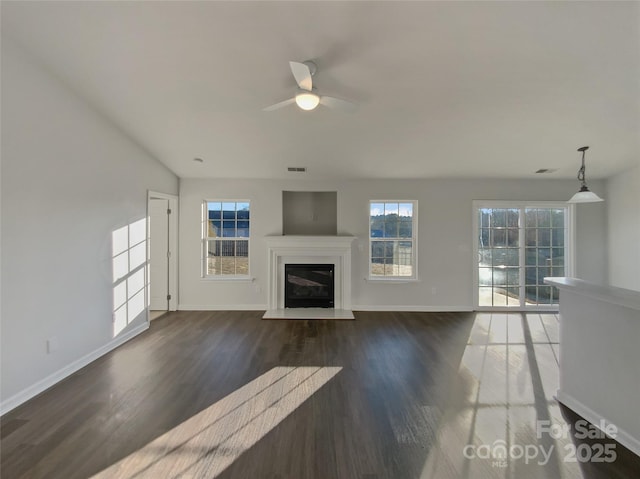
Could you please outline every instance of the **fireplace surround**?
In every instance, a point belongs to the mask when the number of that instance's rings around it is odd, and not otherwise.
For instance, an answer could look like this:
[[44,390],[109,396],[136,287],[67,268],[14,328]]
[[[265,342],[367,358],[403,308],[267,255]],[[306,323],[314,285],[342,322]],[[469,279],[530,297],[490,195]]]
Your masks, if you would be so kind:
[[334,308],[313,308],[320,317],[343,317],[352,319],[353,315],[351,311],[351,245],[355,237],[351,236],[269,236],[265,238],[268,252],[268,308],[263,318],[291,317],[291,313],[297,316],[316,314],[311,311],[302,311],[308,308],[285,308],[285,264],[311,264],[315,265],[330,264],[334,266]]

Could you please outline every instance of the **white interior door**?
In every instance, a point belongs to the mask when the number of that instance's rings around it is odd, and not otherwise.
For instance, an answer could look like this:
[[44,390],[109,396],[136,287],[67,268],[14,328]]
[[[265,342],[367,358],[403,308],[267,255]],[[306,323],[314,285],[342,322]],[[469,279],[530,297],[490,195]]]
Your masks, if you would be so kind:
[[157,198],[150,198],[149,204],[150,238],[150,310],[169,310],[169,216],[168,212],[169,208],[169,200]]

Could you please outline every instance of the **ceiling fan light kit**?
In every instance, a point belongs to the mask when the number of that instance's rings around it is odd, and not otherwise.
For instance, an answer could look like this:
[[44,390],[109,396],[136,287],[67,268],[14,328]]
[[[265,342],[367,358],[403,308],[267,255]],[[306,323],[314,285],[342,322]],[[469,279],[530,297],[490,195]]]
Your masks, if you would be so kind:
[[296,95],[295,100],[297,106],[303,110],[307,111],[315,109],[320,103],[320,99],[318,95],[310,91],[300,90],[300,92]]
[[307,111],[313,110],[320,104],[327,107],[347,111],[352,111],[356,108],[353,103],[333,97],[327,96],[321,96],[317,94],[313,85],[312,77],[316,72],[317,68],[315,63],[311,61],[301,62],[294,62],[289,62],[291,70],[299,89],[294,98],[291,98],[269,106],[263,109],[263,111],[273,111],[294,103],[301,109]]
[[594,193],[589,190],[586,184],[585,167],[585,153],[589,146],[584,146],[576,150],[582,152],[582,163],[577,175],[578,180],[581,182],[581,187],[579,191],[567,202],[569,203],[585,203],[600,202],[604,200]]

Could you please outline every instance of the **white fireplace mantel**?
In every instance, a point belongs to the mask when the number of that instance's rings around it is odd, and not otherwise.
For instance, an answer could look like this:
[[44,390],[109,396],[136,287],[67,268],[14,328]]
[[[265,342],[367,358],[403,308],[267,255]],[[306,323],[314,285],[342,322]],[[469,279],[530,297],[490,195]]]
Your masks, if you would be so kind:
[[[284,271],[284,264],[334,264],[334,299],[335,311],[344,311],[351,315],[351,244],[355,237],[351,236],[269,236],[265,237],[268,253],[268,310],[264,317],[279,317],[277,311],[284,312],[284,290],[285,286]],[[335,312],[331,312],[330,316],[335,316]]]

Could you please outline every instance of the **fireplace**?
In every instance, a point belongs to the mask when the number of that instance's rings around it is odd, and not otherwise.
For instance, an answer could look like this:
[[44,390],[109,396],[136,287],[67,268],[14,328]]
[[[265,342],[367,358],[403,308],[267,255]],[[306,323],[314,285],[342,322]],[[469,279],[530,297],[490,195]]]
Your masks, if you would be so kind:
[[284,302],[285,308],[334,308],[334,264],[285,264],[285,293]]
[[[354,319],[351,309],[351,244],[355,237],[349,236],[267,236],[266,241],[268,252],[268,300],[267,309],[263,317],[265,319],[299,319],[303,317],[313,319]],[[286,279],[285,265],[297,265],[328,266],[333,268],[333,305],[325,307],[285,307]]]

